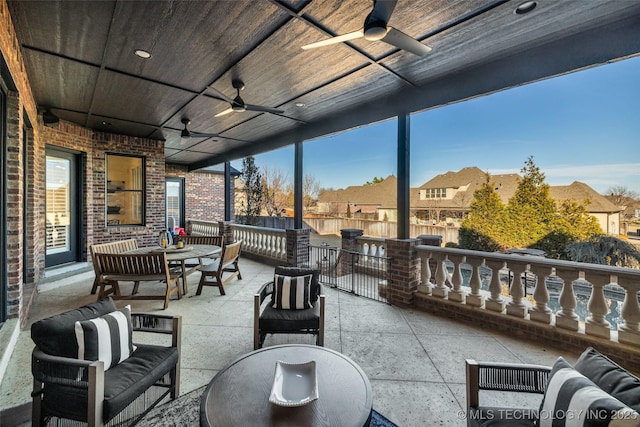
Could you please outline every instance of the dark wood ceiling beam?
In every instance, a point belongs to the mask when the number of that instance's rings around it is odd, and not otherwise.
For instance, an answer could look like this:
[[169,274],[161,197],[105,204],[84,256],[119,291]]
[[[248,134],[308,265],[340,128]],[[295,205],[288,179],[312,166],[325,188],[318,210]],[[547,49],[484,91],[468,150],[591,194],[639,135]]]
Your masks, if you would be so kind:
[[96,98],[96,96],[101,78],[104,74],[105,66],[105,60],[109,46],[110,46],[110,40],[112,36],[112,29],[114,25],[115,17],[115,11],[119,2],[115,1],[111,14],[111,18],[107,32],[107,36],[102,53],[98,75],[96,79],[96,83],[94,86],[85,122],[85,127],[88,128],[91,118]]

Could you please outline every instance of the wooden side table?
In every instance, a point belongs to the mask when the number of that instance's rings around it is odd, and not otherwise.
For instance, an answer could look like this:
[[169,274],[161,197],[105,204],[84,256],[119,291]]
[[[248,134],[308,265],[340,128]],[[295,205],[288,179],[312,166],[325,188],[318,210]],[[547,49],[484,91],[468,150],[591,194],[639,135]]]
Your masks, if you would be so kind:
[[[323,347],[308,345],[280,345],[257,350],[241,357],[219,372],[207,387],[201,401],[201,426],[327,426],[356,427],[367,426],[370,421],[372,406],[372,394],[370,382],[362,369],[349,358],[335,351]],[[276,360],[292,363],[304,363],[315,359],[318,384],[318,399],[303,406],[295,407],[282,407],[269,402],[269,398],[274,378]]]

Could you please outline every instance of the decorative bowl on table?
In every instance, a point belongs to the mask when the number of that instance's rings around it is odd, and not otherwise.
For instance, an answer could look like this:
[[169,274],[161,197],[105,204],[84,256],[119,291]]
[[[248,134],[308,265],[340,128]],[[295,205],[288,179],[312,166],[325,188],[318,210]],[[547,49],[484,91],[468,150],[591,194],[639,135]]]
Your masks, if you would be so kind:
[[281,406],[290,407],[303,406],[319,398],[318,391],[316,369],[316,362],[312,361],[301,363],[291,363],[280,361],[276,361],[274,380],[269,400],[272,403]]

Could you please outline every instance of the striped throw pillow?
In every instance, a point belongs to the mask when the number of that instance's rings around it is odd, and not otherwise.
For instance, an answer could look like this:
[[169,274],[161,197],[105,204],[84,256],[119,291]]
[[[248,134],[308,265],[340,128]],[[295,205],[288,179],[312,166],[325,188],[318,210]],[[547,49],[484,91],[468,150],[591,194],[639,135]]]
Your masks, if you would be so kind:
[[78,347],[78,359],[104,362],[105,370],[115,366],[129,357],[135,349],[132,343],[131,307],[128,305],[122,309],[117,310],[97,318],[75,322],[75,330]]
[[565,360],[561,356],[553,366],[541,406],[539,417],[539,427],[560,427],[567,426],[586,427],[609,426],[614,427],[638,426],[640,422],[640,415],[620,401],[605,392],[597,386],[589,379],[577,371]]
[[311,308],[310,297],[310,286],[312,275],[296,276],[286,276],[276,274],[274,277],[274,289],[272,307],[278,309],[288,309],[295,310]]

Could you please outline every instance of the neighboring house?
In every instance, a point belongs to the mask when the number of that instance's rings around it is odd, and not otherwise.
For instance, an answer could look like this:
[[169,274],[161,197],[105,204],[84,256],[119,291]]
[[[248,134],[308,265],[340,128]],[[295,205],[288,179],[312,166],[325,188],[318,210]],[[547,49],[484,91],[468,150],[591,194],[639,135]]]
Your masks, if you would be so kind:
[[[475,191],[486,182],[486,172],[476,167],[467,167],[455,172],[448,172],[435,177],[419,187],[411,189],[410,206],[412,221],[416,223],[436,224],[441,222],[456,223],[468,213]],[[338,190],[322,190],[318,200],[318,213],[336,216],[345,216],[347,204],[353,217],[383,220],[385,216],[392,221],[398,217],[395,202],[397,180],[394,176],[390,176],[382,182],[375,185],[353,186]],[[620,233],[620,213],[622,209],[618,207],[587,185],[578,181],[566,186],[550,186],[550,196],[558,201],[571,200],[581,203],[588,200],[586,208],[589,213],[597,218],[603,231],[608,234],[616,235]],[[507,203],[514,194],[521,178],[518,174],[505,174],[501,175],[491,175],[490,180],[503,203]]]
[[353,218],[380,220],[388,220],[395,221],[397,218],[396,197],[397,191],[397,178],[391,174],[381,182],[369,185],[355,186],[350,186],[344,189],[332,190],[321,190],[318,197],[317,208],[317,213],[332,216],[346,216],[348,211]]
[[[417,223],[434,223],[462,218],[468,213],[475,191],[486,182],[486,172],[476,167],[466,167],[457,172],[449,172],[438,175],[419,187],[411,189],[411,212]],[[492,175],[490,181],[494,186],[495,190],[505,205],[515,192],[520,176],[516,174],[506,174],[504,175]]]
[[621,208],[615,205],[604,196],[598,193],[586,184],[575,180],[572,184],[565,186],[550,186],[550,196],[556,200],[572,200],[580,203],[585,200],[589,201],[586,207],[587,211],[593,216],[597,218],[602,229],[605,234],[616,235],[620,234],[621,216]]

